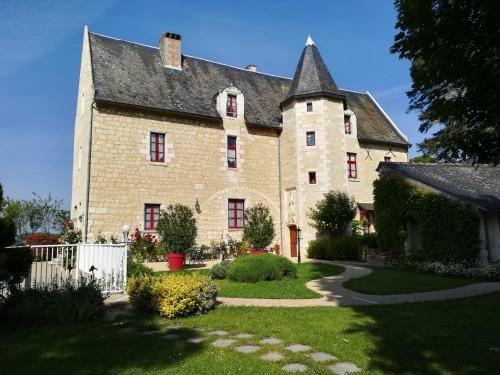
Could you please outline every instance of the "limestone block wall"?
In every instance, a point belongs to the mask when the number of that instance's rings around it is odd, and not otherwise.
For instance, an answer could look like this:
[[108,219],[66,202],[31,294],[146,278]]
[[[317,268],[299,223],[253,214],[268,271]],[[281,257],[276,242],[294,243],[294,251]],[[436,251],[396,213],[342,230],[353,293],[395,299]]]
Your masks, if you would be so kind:
[[[243,231],[228,229],[227,220],[228,216],[227,207],[229,198],[244,199],[246,209],[261,201],[271,209],[277,230],[276,240],[279,244],[279,227],[280,223],[279,206],[278,133],[274,130],[247,127],[242,118],[224,118],[223,124],[185,118],[142,112],[115,107],[101,105],[94,112],[94,132],[92,148],[91,186],[89,216],[89,240],[93,239],[98,233],[119,235],[123,224],[144,229],[144,204],[159,204],[164,207],[169,204],[181,203],[193,208],[198,199],[202,213],[196,214],[199,229],[198,244],[209,244],[210,240],[219,240],[222,234],[239,240]],[[149,135],[150,131],[166,133],[166,163],[157,163],[149,160]],[[228,169],[226,159],[227,135],[237,135],[237,169]]]
[[72,198],[70,211],[70,215],[77,225],[81,226],[84,221],[80,222],[79,217],[83,219],[86,212],[86,202],[87,180],[88,166],[90,126],[91,116],[92,111],[91,109],[94,98],[94,94],[91,69],[88,31],[85,26],[83,41],[77,105],[75,117],[74,137],[73,160],[72,183]]

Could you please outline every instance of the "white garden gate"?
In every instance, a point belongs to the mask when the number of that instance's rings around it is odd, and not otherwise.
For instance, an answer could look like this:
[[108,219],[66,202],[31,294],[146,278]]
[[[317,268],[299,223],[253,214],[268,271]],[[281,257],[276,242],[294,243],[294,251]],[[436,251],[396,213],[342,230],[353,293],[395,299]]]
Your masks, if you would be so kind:
[[35,245],[31,246],[35,258],[32,264],[31,273],[25,281],[25,288],[43,284],[55,283],[70,279],[78,280],[82,277],[93,277],[99,284],[104,293],[124,293],[127,277],[127,246],[123,244],[75,244],[71,245]]

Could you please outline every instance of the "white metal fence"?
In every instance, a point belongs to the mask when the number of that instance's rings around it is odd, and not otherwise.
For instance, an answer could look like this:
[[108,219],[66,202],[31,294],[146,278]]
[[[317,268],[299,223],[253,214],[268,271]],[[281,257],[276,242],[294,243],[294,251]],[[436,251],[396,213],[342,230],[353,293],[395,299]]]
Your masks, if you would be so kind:
[[105,293],[119,293],[124,292],[127,276],[127,247],[123,244],[75,244],[71,245],[35,245],[31,246],[35,258],[32,264],[31,273],[25,281],[25,288],[43,284],[60,282],[71,278],[77,280],[81,277],[94,277]]

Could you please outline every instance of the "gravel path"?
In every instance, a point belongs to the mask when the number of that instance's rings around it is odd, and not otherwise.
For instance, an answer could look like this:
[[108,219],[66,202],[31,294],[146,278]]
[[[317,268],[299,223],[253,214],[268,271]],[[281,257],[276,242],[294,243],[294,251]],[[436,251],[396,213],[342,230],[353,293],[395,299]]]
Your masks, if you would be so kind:
[[359,305],[393,304],[442,300],[462,298],[474,296],[500,291],[500,282],[489,282],[473,284],[457,288],[437,291],[392,295],[373,295],[360,293],[344,288],[342,284],[349,279],[358,278],[367,275],[372,272],[370,269],[354,263],[334,262],[320,261],[324,263],[339,265],[345,268],[345,272],[335,276],[326,277],[310,281],[305,285],[310,289],[319,293],[324,297],[316,299],[267,299],[245,298],[233,298],[221,297],[217,299],[227,306],[284,307],[344,306]]

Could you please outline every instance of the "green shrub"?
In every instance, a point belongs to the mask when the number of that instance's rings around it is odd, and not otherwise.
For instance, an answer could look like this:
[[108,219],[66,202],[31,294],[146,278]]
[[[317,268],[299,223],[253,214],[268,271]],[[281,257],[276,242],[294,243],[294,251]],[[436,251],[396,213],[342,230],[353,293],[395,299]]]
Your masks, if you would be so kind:
[[210,275],[212,279],[226,279],[228,274],[229,269],[231,262],[228,260],[223,260],[223,261],[212,266],[210,270]]
[[154,271],[150,268],[140,263],[138,263],[132,260],[128,260],[127,265],[127,276],[130,277],[135,277],[141,275],[153,275]]
[[177,204],[175,205],[169,205],[161,214],[157,224],[156,230],[160,237],[162,242],[166,245],[166,250],[170,253],[184,253],[195,245],[197,230],[196,219],[194,218],[192,210],[186,206]]
[[334,260],[361,260],[363,256],[363,251],[362,240],[358,237],[354,237],[344,236],[346,237],[330,238],[310,241],[308,249],[308,257],[313,259]]
[[158,276],[143,275],[129,279],[126,290],[130,297],[130,302],[135,310],[146,312],[151,312],[169,318],[181,317],[202,314],[214,308],[216,304],[216,299],[218,291],[214,282],[208,278],[197,274],[169,273],[165,273]]
[[232,263],[229,269],[228,278],[234,281],[245,282],[254,282],[263,281],[280,280],[285,277],[292,278],[296,277],[296,266],[287,258],[269,254],[258,254],[250,256],[238,258]]
[[245,226],[243,232],[243,241],[248,241],[253,249],[264,249],[270,245],[275,235],[274,223],[269,209],[261,203],[258,204],[246,210],[245,211]]
[[422,190],[395,176],[384,175],[374,182],[374,204],[376,213],[375,222],[377,233],[377,242],[380,250],[392,252],[396,256],[405,256],[405,243],[407,236],[407,225],[410,221],[419,229],[421,251],[417,254],[409,254],[427,260],[468,260],[477,258],[480,246],[479,229],[479,217],[470,209],[456,201],[440,195]]
[[0,249],[0,283],[3,282],[8,286],[10,292],[13,292],[17,285],[23,281],[23,279],[27,277],[31,270],[31,267],[34,257],[32,249],[28,247],[17,247],[15,248],[6,248]]
[[377,241],[377,237],[376,233],[370,233],[372,234],[365,235],[363,238],[363,242],[367,248],[372,249],[376,249],[378,248]]
[[90,279],[83,278],[78,281],[69,279],[61,283],[54,283],[33,288],[19,291],[10,295],[5,303],[2,314],[4,323],[12,328],[40,326],[44,325],[63,324],[95,319],[101,316],[104,312],[104,300],[98,284]]
[[345,232],[348,225],[354,218],[357,211],[356,204],[353,198],[349,198],[347,194],[343,192],[338,192],[330,191],[324,195],[324,198],[317,202],[314,208],[311,209],[308,216],[313,220],[312,225],[317,231],[320,237],[335,237],[342,236]]

